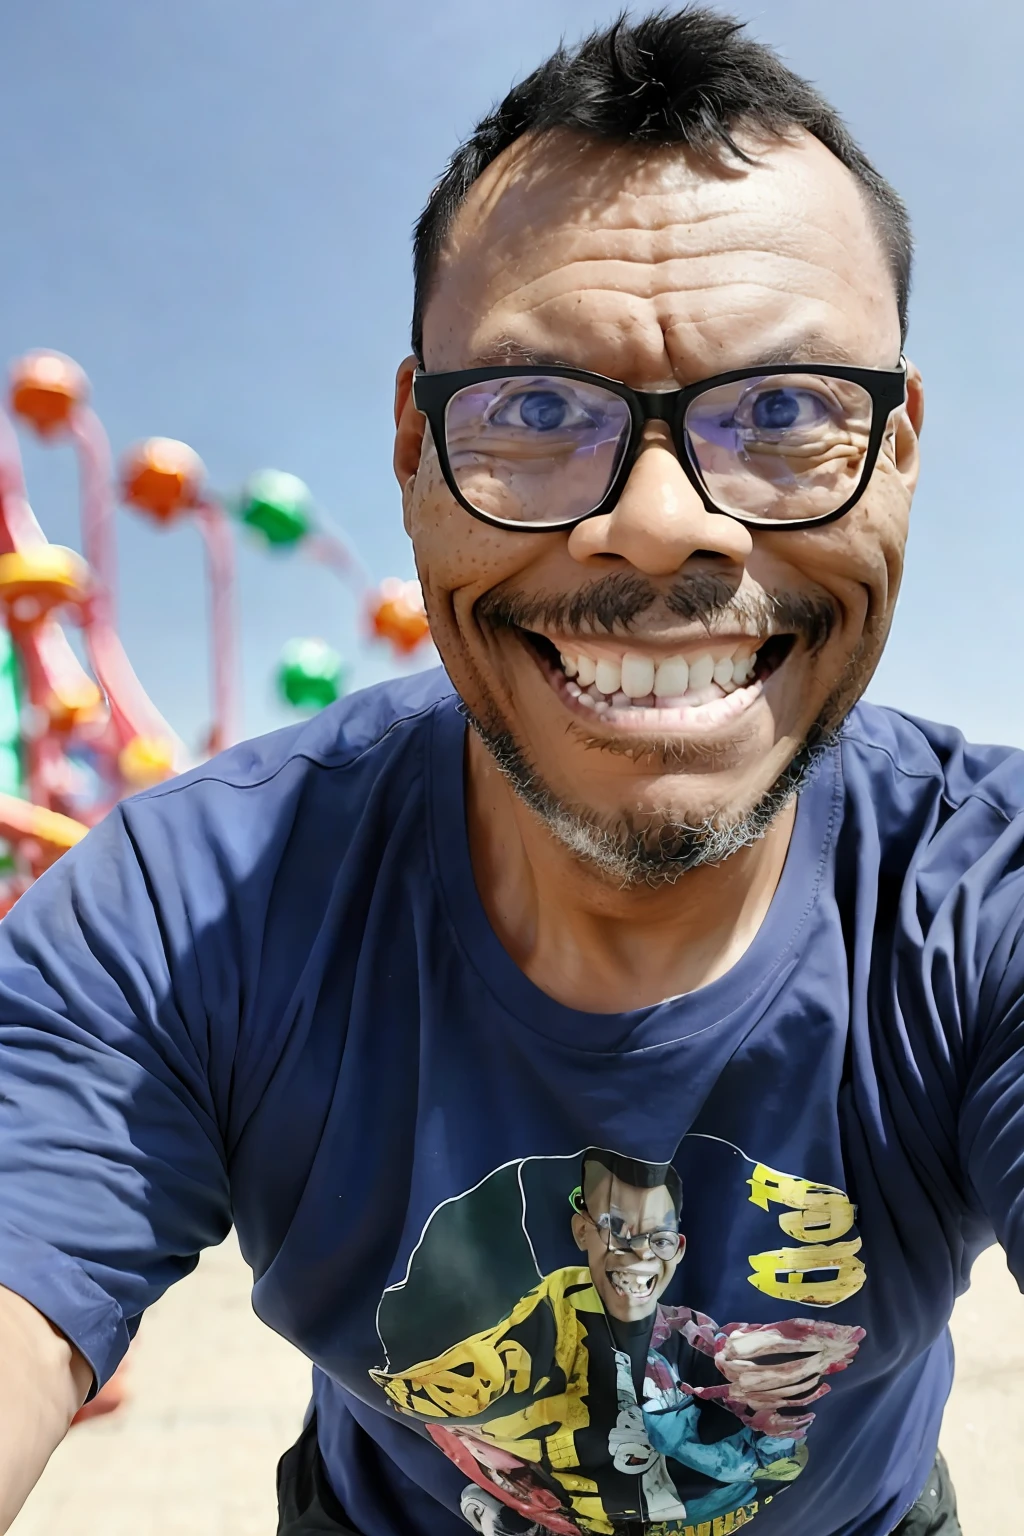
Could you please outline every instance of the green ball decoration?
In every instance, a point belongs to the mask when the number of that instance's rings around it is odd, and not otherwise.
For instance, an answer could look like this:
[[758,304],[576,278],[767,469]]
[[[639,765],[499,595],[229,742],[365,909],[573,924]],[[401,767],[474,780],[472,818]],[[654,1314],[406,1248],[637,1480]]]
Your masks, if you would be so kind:
[[320,639],[307,638],[291,640],[284,648],[278,665],[277,682],[279,692],[286,702],[299,709],[319,710],[336,701],[345,691],[346,671],[338,654]]
[[262,536],[268,545],[283,548],[297,544],[311,532],[315,523],[311,493],[303,481],[290,473],[269,469],[257,473],[248,480],[242,490],[237,510],[242,522]]

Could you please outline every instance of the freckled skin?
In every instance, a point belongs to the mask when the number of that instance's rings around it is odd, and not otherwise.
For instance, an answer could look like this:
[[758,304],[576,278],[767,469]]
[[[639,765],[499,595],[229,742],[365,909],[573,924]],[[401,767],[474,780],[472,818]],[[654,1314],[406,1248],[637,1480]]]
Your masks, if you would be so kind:
[[[735,813],[756,804],[791,759],[827,702],[844,711],[863,690],[878,660],[892,617],[901,575],[923,409],[919,375],[910,368],[908,407],[898,413],[868,490],[853,511],[827,527],[803,532],[750,532],[729,517],[707,513],[683,473],[663,425],[652,424],[623,496],[611,513],[587,520],[567,533],[518,533],[487,527],[461,509],[444,486],[424,422],[411,404],[412,359],[398,371],[395,464],[435,641],[456,687],[479,718],[505,725],[553,793],[608,818],[628,814],[698,822],[713,812]],[[790,142],[744,142],[755,164],[709,164],[673,148],[610,147],[561,131],[514,145],[478,180],[458,217],[426,306],[424,364],[434,372],[489,359],[504,339],[648,390],[674,387],[763,360],[794,337],[809,335],[807,359],[895,367],[901,352],[893,283],[869,208],[852,176],[813,137],[797,133]],[[840,617],[827,644],[814,656],[797,647],[754,705],[710,742],[710,751],[678,761],[597,750],[548,685],[530,652],[511,634],[493,632],[479,622],[473,608],[481,594],[499,588],[524,595],[570,594],[611,571],[643,575],[658,585],[683,571],[726,573],[743,593],[828,594]],[[523,934],[502,936],[530,975],[534,963],[543,895],[508,895]],[[514,815],[518,831],[502,833],[505,865],[510,842],[530,841],[519,812],[499,811],[500,790],[484,794],[491,821]],[[636,631],[654,648],[670,616],[659,604],[641,617]],[[470,792],[493,771],[475,744],[470,753]],[[563,976],[574,968],[563,952],[548,969]],[[717,889],[704,877],[701,911]]]

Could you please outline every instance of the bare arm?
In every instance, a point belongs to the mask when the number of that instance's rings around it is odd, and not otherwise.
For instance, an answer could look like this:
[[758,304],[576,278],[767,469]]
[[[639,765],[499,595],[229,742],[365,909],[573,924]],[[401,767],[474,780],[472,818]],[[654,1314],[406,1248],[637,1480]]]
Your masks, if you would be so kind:
[[77,1350],[31,1305],[12,1292],[0,1286],[0,1532],[7,1531],[93,1384],[91,1369]]

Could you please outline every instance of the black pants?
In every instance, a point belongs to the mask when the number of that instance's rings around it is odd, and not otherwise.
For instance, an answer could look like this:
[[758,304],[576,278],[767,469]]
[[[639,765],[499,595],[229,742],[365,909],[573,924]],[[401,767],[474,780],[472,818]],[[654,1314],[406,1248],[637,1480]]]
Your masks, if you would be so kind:
[[957,1510],[955,1493],[944,1457],[939,1453],[932,1473],[921,1496],[908,1514],[897,1527],[894,1536],[962,1536]]
[[297,1441],[280,1459],[277,1470],[277,1487],[279,1510],[278,1536],[345,1536],[360,1536],[346,1521],[345,1515],[329,1483],[316,1438],[316,1420],[314,1414]]
[[[296,1443],[280,1460],[277,1475],[279,1510],[278,1536],[360,1536],[348,1522],[328,1481],[317,1443],[314,1417]],[[945,1461],[940,1453],[922,1496],[896,1529],[892,1536],[962,1536],[957,1514],[955,1495]]]

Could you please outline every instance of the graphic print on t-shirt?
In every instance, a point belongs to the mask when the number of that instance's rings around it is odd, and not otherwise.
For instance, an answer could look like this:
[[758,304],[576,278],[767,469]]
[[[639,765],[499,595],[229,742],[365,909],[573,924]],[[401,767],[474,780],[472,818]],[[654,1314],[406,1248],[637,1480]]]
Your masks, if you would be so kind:
[[[817,1402],[831,1391],[826,1378],[850,1366],[865,1335],[862,1328],[807,1315],[760,1322],[713,1318],[685,1303],[683,1185],[675,1163],[653,1163],[594,1147],[570,1157],[529,1157],[507,1164],[433,1210],[401,1281],[385,1290],[377,1313],[384,1363],[369,1373],[398,1415],[420,1427],[467,1478],[460,1505],[469,1525],[486,1536],[724,1536],[746,1524],[803,1471]],[[720,1142],[746,1174],[744,1200],[766,1212],[776,1205],[787,1245],[749,1256],[747,1283],[767,1297],[821,1310],[847,1300],[866,1282],[853,1206],[841,1189],[779,1172]],[[688,1147],[717,1138],[689,1136]]]

